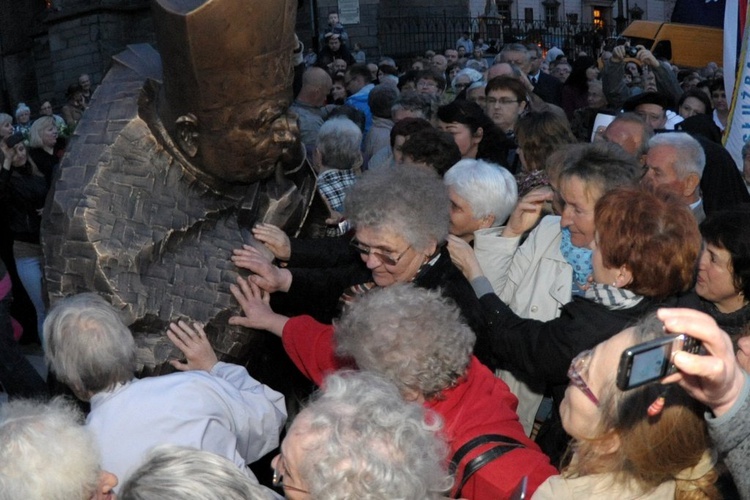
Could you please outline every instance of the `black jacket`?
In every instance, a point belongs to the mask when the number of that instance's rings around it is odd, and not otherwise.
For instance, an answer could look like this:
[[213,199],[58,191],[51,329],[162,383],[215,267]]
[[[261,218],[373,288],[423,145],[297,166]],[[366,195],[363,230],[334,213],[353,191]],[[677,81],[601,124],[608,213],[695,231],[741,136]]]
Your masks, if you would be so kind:
[[7,210],[9,225],[14,241],[20,241],[36,244],[40,244],[40,236],[41,216],[39,212],[44,206],[49,187],[45,177],[32,174],[30,165],[26,167],[13,167],[9,170],[0,168],[0,204]]
[[[289,292],[272,294],[272,307],[281,314],[292,315],[307,314],[324,323],[330,323],[339,315],[339,299],[344,291],[351,286],[372,281],[372,274],[363,261],[357,256],[356,260],[350,260],[351,255],[350,250],[344,250],[341,240],[332,239],[328,242],[316,242],[315,244],[332,249],[337,248],[344,263],[336,267],[320,268],[290,268],[293,278]],[[446,246],[440,248],[438,260],[432,265],[424,267],[412,282],[416,286],[428,289],[440,289],[442,294],[456,302],[465,320],[478,337],[474,352],[483,363],[488,364],[489,360],[487,356],[489,349],[485,342],[489,337],[479,301],[470,284],[456,266],[452,262]],[[292,251],[293,257],[299,247]],[[298,252],[298,263],[302,260]],[[338,252],[334,250],[328,257]]]

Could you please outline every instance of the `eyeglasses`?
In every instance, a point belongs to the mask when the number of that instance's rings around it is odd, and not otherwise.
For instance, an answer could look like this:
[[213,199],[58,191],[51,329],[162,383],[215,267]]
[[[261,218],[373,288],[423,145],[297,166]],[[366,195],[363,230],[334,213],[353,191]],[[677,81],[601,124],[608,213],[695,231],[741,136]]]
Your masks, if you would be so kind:
[[[283,488],[287,490],[297,491],[297,492],[309,494],[309,491],[293,486],[284,483],[284,477],[283,472],[279,471],[282,467],[277,468],[273,467],[272,485],[277,488]],[[281,466],[285,464],[284,460],[282,455],[279,455],[279,458],[276,464]]]
[[572,361],[568,371],[567,375],[573,385],[583,392],[596,406],[599,406],[599,401],[591,390],[582,376],[581,372],[585,369],[587,369],[588,362],[590,361],[593,351],[591,350],[586,350],[577,355]]
[[362,255],[372,255],[378,258],[384,265],[395,266],[411,247],[411,245],[406,248],[402,253],[395,258],[385,254],[382,251],[376,250],[363,244],[354,238],[350,242],[351,246]]
[[491,97],[486,97],[485,102],[488,106],[492,106],[496,104],[505,105],[522,102],[520,101],[522,100],[505,98],[498,99]]
[[418,88],[433,88],[437,87],[437,83],[436,83],[432,81],[419,81],[417,85]]

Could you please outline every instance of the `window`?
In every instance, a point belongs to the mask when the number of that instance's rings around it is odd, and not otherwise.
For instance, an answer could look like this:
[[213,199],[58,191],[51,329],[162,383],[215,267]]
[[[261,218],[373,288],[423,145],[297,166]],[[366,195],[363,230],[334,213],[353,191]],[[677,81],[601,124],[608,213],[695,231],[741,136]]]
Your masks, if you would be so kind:
[[593,23],[596,28],[603,28],[605,24],[605,21],[604,21],[602,9],[594,7],[592,15],[593,19]]
[[534,18],[533,13],[533,8],[525,8],[524,11],[524,18],[526,23],[533,23]]
[[543,4],[545,16],[545,20],[547,24],[552,26],[556,26],[559,20],[559,9],[560,3],[555,0],[546,0],[541,4]]

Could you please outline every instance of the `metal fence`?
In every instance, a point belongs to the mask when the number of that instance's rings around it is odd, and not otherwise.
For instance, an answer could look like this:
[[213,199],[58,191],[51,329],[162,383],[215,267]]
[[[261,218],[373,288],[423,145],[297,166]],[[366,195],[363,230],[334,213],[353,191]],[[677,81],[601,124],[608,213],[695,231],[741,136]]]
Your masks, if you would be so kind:
[[494,17],[459,17],[436,14],[427,15],[415,13],[395,16],[381,16],[378,21],[378,41],[381,55],[386,55],[402,60],[408,59],[422,55],[427,49],[441,52],[448,47],[455,47],[456,41],[465,30],[483,38],[486,43],[498,49],[504,44],[518,42],[538,43],[545,51],[554,44],[569,54],[584,51],[592,55],[598,54],[602,42],[612,35],[613,28],[570,22],[548,22],[540,20],[529,22],[523,20]]

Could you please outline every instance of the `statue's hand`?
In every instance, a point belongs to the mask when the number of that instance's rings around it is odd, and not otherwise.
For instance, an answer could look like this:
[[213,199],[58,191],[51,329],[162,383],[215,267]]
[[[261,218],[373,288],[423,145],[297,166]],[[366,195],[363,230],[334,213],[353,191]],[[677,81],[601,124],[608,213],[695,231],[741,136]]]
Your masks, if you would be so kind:
[[282,269],[274,265],[265,258],[261,252],[245,244],[242,249],[235,249],[231,258],[234,264],[238,267],[249,270],[253,273],[249,278],[253,283],[265,291],[269,293],[280,291],[287,292],[291,286],[292,280],[292,276],[290,271],[286,269]]
[[179,371],[201,370],[209,372],[218,361],[218,359],[202,327],[199,323],[195,323],[191,326],[181,320],[175,323],[171,323],[167,335],[170,340],[185,356],[186,361],[170,360],[170,364]]

